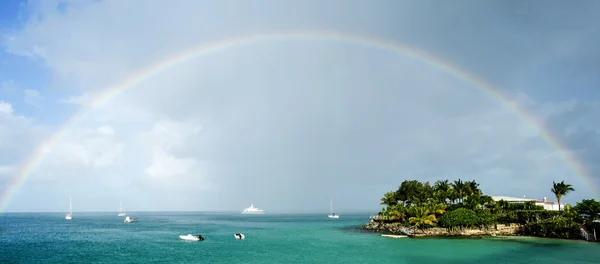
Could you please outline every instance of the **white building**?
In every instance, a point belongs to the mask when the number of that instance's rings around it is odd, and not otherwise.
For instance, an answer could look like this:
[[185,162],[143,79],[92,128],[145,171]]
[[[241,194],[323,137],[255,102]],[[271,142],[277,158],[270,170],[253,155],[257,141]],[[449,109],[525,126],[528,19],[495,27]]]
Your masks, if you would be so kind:
[[[532,201],[534,202],[536,206],[541,206],[546,210],[555,210],[555,211],[559,210],[559,209],[558,203],[547,201],[547,198],[545,197],[541,200],[532,199],[526,198],[521,198],[502,196],[491,196],[493,200],[497,202],[501,200],[508,201],[506,202],[513,203],[524,203],[528,201]],[[560,208],[564,208],[565,204],[561,203]]]

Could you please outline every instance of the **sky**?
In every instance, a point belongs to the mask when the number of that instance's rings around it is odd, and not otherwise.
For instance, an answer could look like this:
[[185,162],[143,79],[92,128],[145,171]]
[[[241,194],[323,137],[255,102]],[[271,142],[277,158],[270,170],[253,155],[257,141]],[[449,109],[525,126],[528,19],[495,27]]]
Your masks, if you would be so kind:
[[[585,198],[600,198],[600,61],[600,2],[596,1],[489,1],[461,0],[452,2],[384,0],[221,1],[175,0],[168,3],[156,0],[48,0],[26,1],[0,1],[0,191],[4,195],[40,144],[56,133],[63,133],[9,201],[6,212],[64,212],[71,197],[74,211],[117,211],[122,200],[127,211],[238,211],[252,204],[269,212],[328,212],[331,198],[337,212],[380,211],[379,200],[385,192],[396,189],[403,180],[435,181],[442,179],[476,180],[485,194],[554,200],[551,182],[564,180],[576,189],[562,200],[572,204]],[[159,73],[101,103],[68,127],[63,124],[106,90],[143,69],[198,45],[260,33],[299,31],[334,32],[397,43],[417,49],[490,83],[509,100],[503,103],[472,84],[419,59],[356,43],[313,39],[269,41],[240,45],[198,57]],[[538,129],[509,108],[510,104],[520,106],[566,147],[557,149],[541,137]],[[572,154],[590,176],[587,182],[570,167],[564,154]]]

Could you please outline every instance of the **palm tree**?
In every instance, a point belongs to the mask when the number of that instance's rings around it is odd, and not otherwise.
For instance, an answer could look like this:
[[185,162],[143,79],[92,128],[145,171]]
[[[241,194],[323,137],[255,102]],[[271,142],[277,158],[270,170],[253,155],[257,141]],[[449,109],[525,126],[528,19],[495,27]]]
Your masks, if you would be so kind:
[[436,215],[441,215],[445,213],[446,211],[446,207],[445,203],[439,203],[431,202],[426,206],[428,206],[428,210]]
[[446,195],[449,200],[452,204],[454,204],[458,198],[458,194],[456,190],[453,187],[446,192]]
[[474,180],[470,181],[467,181],[464,183],[466,187],[467,191],[469,195],[478,195],[482,194],[481,190],[479,188],[479,183],[478,183]]
[[386,212],[383,214],[391,220],[396,221],[404,222],[406,217],[406,209],[402,203],[392,206],[387,208]]
[[459,200],[459,202],[462,202],[464,197],[467,195],[467,185],[460,179],[456,180],[452,183],[452,185],[454,190],[456,191],[457,197]]
[[437,220],[434,213],[433,215],[428,209],[428,208],[421,206],[413,206],[408,210],[410,210],[410,214],[415,216],[409,218],[410,223],[415,225],[415,227],[419,228],[424,229],[425,226],[432,226]]
[[398,203],[396,199],[396,196],[394,192],[387,192],[381,200],[380,205],[384,205],[390,207],[390,206],[394,206]]
[[449,197],[448,198],[449,191],[452,188],[448,180],[440,180],[436,181],[433,188],[434,190],[434,197],[439,201],[444,203],[448,203],[446,201]]
[[563,180],[559,183],[557,183],[553,181],[553,187],[551,190],[555,195],[557,199],[559,208],[559,212],[561,210],[560,205],[560,201],[562,197],[567,195],[570,191],[575,191],[571,184],[565,184]]

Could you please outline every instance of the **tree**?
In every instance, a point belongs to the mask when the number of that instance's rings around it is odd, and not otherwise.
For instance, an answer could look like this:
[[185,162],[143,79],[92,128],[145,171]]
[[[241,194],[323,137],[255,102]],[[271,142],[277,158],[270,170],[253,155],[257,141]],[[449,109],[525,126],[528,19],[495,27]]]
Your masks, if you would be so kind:
[[481,195],[482,193],[482,192],[479,188],[479,183],[478,183],[474,180],[470,181],[467,181],[463,184],[465,184],[465,188],[468,195]]
[[461,229],[467,227],[472,227],[478,225],[478,218],[476,213],[472,210],[465,208],[460,208],[453,211],[450,211],[444,214],[440,219],[440,224],[444,227],[451,229],[457,228]]
[[450,196],[452,189],[452,188],[448,180],[439,180],[435,182],[433,189],[434,193],[434,197],[440,202],[447,203],[446,199],[447,200],[453,201],[452,200]]
[[390,220],[404,222],[406,217],[406,209],[402,203],[400,203],[393,206],[386,207],[382,214]]
[[585,199],[580,202],[577,203],[574,207],[575,210],[580,214],[584,214],[589,215],[592,219],[600,217],[600,202],[598,202],[593,199]]
[[399,187],[396,193],[396,197],[398,201],[403,201],[406,205],[419,204],[426,203],[429,199],[433,197],[433,189],[428,182],[423,183],[416,180],[405,180]]
[[456,180],[452,183],[452,185],[454,190],[456,191],[457,197],[459,200],[459,202],[462,202],[464,197],[466,196],[468,192],[467,185],[460,179]]
[[393,206],[395,206],[398,202],[396,199],[395,193],[393,192],[387,192],[381,200],[380,205],[384,205],[388,207]]
[[571,184],[565,184],[563,180],[559,183],[557,183],[553,181],[553,187],[551,190],[555,195],[557,199],[559,208],[559,212],[561,210],[560,205],[560,201],[562,197],[567,195],[570,191],[575,191]]
[[409,218],[410,223],[415,225],[415,227],[419,228],[424,229],[425,226],[433,226],[436,221],[437,223],[437,220],[435,216],[436,215],[431,212],[430,212],[428,208],[423,206],[413,206],[409,208],[409,210],[410,214],[414,216]]

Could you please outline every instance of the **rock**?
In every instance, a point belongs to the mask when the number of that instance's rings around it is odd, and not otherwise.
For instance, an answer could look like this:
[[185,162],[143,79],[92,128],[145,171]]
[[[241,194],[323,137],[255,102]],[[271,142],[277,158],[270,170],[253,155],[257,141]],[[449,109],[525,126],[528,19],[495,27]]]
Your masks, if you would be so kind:
[[391,234],[392,235],[405,235],[417,237],[436,236],[494,236],[498,235],[503,236],[516,236],[519,228],[518,226],[508,226],[498,225],[497,228],[477,228],[463,229],[449,230],[445,228],[441,228],[437,227],[427,228],[423,230],[412,227],[406,227],[401,223],[387,223],[373,219],[372,219],[366,224],[359,229]]

